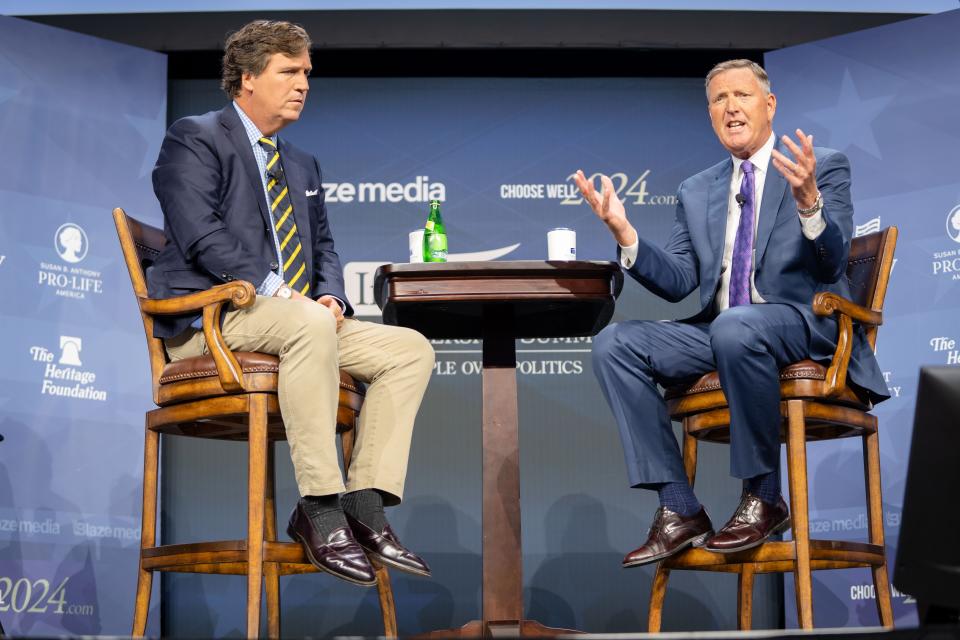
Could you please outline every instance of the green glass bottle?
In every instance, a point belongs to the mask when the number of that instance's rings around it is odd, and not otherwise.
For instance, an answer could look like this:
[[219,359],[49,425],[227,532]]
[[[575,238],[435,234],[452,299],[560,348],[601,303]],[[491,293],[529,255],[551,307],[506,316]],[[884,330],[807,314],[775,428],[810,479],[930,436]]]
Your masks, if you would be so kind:
[[440,202],[436,200],[431,200],[428,217],[425,226],[423,245],[423,259],[424,263],[447,261],[447,238],[444,225],[440,211]]

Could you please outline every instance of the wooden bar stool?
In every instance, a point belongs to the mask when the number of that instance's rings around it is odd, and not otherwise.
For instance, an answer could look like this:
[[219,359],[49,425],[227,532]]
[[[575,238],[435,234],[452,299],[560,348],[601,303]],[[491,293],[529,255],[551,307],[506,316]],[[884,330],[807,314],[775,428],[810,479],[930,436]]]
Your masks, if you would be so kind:
[[[870,402],[859,389],[847,385],[847,370],[853,342],[853,322],[863,326],[871,347],[875,347],[898,234],[897,227],[889,227],[879,232],[853,239],[846,273],[850,286],[852,301],[827,292],[817,293],[812,303],[815,313],[822,316],[836,315],[839,329],[837,348],[829,367],[807,360],[788,366],[780,372],[782,425],[781,436],[787,447],[792,540],[767,542],[750,550],[727,554],[713,553],[701,548],[692,548],[657,564],[648,615],[648,632],[659,632],[666,588],[671,570],[687,569],[738,573],[738,629],[747,630],[751,627],[753,579],[756,573],[794,572],[797,606],[801,628],[813,629],[812,570],[869,567],[872,572],[880,621],[886,627],[894,626],[885,551],[881,488],[878,424]],[[863,443],[869,535],[868,543],[810,539],[809,527],[806,441],[832,439],[859,436]],[[698,440],[729,443],[729,410],[716,372],[711,372],[689,386],[668,390],[666,397],[672,419],[682,421],[684,430],[683,455],[685,470],[692,486],[696,475]]]
[[[144,636],[154,571],[247,575],[247,637],[259,636],[262,592],[266,587],[268,637],[280,638],[280,575],[316,572],[299,543],[278,541],[274,486],[274,442],[286,439],[277,397],[278,357],[256,352],[232,352],[222,340],[219,317],[227,302],[238,308],[248,308],[255,300],[255,289],[249,282],[235,281],[193,294],[167,299],[149,299],[144,274],[165,244],[165,235],[158,229],[132,219],[119,207],[112,213],[143,322],[148,346],[153,384],[153,398],[158,407],[146,413],[141,551],[132,636]],[[248,441],[248,525],[245,539],[158,546],[156,540],[159,434]],[[153,316],[203,311],[203,328],[210,354],[169,363],[161,340],[153,337]],[[341,371],[337,427],[341,440],[345,468],[349,468],[353,448],[356,419],[363,402],[364,386]],[[374,563],[385,636],[394,638],[397,633],[393,596],[387,568]]]

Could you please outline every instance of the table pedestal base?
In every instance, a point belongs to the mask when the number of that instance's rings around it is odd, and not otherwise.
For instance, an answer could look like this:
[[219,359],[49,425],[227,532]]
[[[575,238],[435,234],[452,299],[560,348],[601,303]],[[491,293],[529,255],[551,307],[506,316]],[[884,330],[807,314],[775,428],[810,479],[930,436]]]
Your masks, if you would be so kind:
[[516,339],[528,337],[562,337],[594,335],[610,320],[624,277],[615,263],[521,261],[407,265],[386,265],[377,270],[374,287],[377,303],[383,311],[383,323],[416,328],[428,338],[482,338],[483,369],[482,378],[483,411],[482,418],[482,588],[481,619],[458,628],[431,632],[417,637],[428,638],[469,637],[549,637],[581,632],[547,627],[533,620],[524,619],[523,598],[516,352]]

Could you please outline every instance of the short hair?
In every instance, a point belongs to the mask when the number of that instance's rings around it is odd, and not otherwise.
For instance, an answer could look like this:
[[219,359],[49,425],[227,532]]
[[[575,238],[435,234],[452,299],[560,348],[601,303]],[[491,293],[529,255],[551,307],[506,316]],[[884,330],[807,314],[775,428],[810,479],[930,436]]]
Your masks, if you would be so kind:
[[247,24],[229,36],[225,44],[222,66],[221,88],[231,100],[240,94],[243,74],[248,73],[258,77],[265,69],[271,55],[278,53],[294,56],[310,49],[312,43],[305,29],[299,25],[285,21],[257,20]]
[[754,75],[767,95],[771,92],[771,87],[769,77],[765,70],[758,64],[748,59],[734,59],[719,63],[712,68],[705,77],[705,88],[707,92],[707,97],[709,101],[709,85],[713,78],[723,72],[736,69],[749,69]]

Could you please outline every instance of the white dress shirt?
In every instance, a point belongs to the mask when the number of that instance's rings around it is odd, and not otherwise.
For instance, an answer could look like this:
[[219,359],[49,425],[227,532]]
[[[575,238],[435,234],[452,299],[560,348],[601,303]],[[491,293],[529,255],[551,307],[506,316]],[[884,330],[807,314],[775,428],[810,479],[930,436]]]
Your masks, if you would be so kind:
[[[736,202],[736,196],[740,191],[744,175],[741,167],[744,160],[732,156],[733,165],[728,200],[728,210],[721,267],[721,278],[715,301],[717,312],[723,311],[729,307],[730,264],[742,207]],[[764,186],[776,137],[772,132],[767,141],[749,160],[754,166],[754,235],[758,226]],[[821,211],[811,216],[799,216],[802,230],[805,237],[811,240],[815,240],[826,227]],[[628,247],[621,246],[621,265],[627,270],[635,263],[639,249],[639,240]],[[753,271],[751,271],[751,299],[753,303],[761,303],[765,302],[755,288]]]

